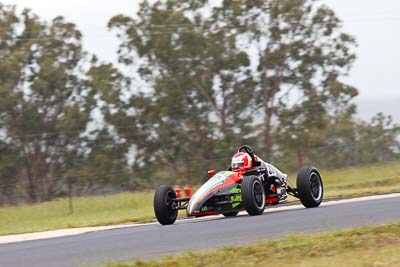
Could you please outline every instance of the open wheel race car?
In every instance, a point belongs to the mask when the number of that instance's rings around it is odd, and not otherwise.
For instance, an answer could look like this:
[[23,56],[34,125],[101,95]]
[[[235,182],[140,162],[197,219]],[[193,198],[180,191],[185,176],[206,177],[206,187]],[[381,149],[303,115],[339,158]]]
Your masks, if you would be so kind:
[[306,166],[301,168],[298,172],[296,184],[296,188],[289,184],[287,175],[283,173],[271,164],[265,162],[255,155],[251,147],[247,146],[241,146],[238,150],[237,154],[249,156],[250,167],[245,171],[236,171],[232,168],[233,164],[225,171],[216,172],[215,170],[209,171],[211,178],[200,187],[191,197],[181,198],[177,198],[176,194],[172,187],[165,185],[161,185],[156,189],[154,197],[154,209],[156,217],[160,224],[164,225],[173,224],[176,220],[179,210],[185,209],[188,217],[191,216],[197,217],[209,215],[222,214],[227,217],[232,217],[237,215],[241,210],[245,209],[249,215],[259,215],[263,213],[266,205],[275,205],[286,202],[288,194],[300,199],[301,203],[307,208],[317,207],[321,204],[323,197],[323,185],[321,176],[318,170],[312,166]]

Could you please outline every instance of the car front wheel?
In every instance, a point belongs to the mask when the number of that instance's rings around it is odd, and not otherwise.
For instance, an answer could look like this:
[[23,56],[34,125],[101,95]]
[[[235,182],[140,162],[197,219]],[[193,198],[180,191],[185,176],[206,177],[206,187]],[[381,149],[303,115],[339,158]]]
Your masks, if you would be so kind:
[[165,185],[161,185],[156,189],[154,197],[154,210],[156,217],[160,224],[165,225],[173,224],[176,220],[178,214],[178,210],[176,208],[176,202],[174,201],[176,198],[176,194],[172,187]]
[[300,169],[298,173],[297,180],[297,189],[300,200],[303,205],[308,208],[318,207],[321,203],[323,199],[323,185],[321,176],[319,172],[315,167],[311,166],[307,166]]
[[244,207],[249,215],[260,215],[264,212],[265,206],[265,193],[263,184],[257,176],[244,176],[242,182],[241,190],[242,198],[242,202]]

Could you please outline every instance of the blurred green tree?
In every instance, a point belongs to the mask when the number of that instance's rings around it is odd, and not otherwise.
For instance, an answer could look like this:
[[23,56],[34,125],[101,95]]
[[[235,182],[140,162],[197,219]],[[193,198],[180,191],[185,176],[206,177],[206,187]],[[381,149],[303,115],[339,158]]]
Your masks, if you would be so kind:
[[356,158],[357,162],[365,164],[383,162],[398,160],[400,153],[400,142],[399,138],[400,132],[400,125],[394,124],[391,116],[386,116],[379,112],[377,115],[373,117],[369,123],[363,122],[356,124],[357,141],[354,156]]
[[[78,178],[87,190],[99,185],[112,169],[110,157],[104,158],[103,154],[107,152],[107,147],[101,147],[103,143],[94,139],[98,136],[105,139],[104,134],[88,136],[87,131],[97,129],[89,129],[89,123],[94,119],[91,113],[98,104],[86,81],[85,70],[89,64],[86,53],[82,49],[82,36],[73,23],[66,22],[63,17],[56,17],[49,23],[43,22],[29,10],[24,10],[21,14],[17,14],[14,6],[0,5],[0,82],[0,125],[1,137],[0,176],[6,195],[13,190],[20,200],[26,199],[31,202],[46,201],[64,192],[66,178]],[[94,86],[101,91],[100,82]],[[88,173],[90,168],[90,175],[82,175]],[[108,147],[113,146],[108,142]]]
[[[207,166],[225,167],[229,159],[222,158],[219,164],[216,160],[233,152],[236,145],[252,139],[252,105],[255,99],[253,87],[254,83],[248,69],[249,61],[247,54],[236,48],[236,35],[228,24],[226,27],[215,27],[220,21],[223,25],[224,18],[216,16],[205,18],[184,1],[159,1],[153,4],[143,1],[137,18],[118,15],[110,20],[109,27],[118,31],[120,39],[120,61],[128,66],[134,65],[138,69],[142,79],[150,86],[133,95],[128,106],[120,110],[125,111],[117,114],[120,119],[116,125],[117,129],[128,123],[136,125],[135,133],[119,131],[122,136],[128,138],[136,145],[136,157],[135,170],[145,167],[146,175],[158,175],[187,182],[193,182],[203,176]],[[127,107],[135,108],[135,114],[128,115]]]
[[[233,146],[248,142],[264,151],[263,155],[266,160],[270,160],[274,149],[276,154],[286,145],[283,136],[288,136],[292,130],[299,134],[291,143],[300,163],[314,144],[323,142],[323,137],[313,136],[317,131],[326,128],[325,117],[352,109],[349,101],[358,94],[356,89],[343,83],[339,79],[346,74],[355,58],[353,51],[355,44],[353,37],[341,32],[341,23],[332,10],[313,1],[222,1],[221,6],[209,1],[173,1],[142,2],[139,13],[134,18],[121,15],[113,17],[109,23],[110,29],[117,30],[120,41],[120,62],[138,69],[141,77],[148,85],[148,89],[133,95],[131,106],[141,111],[135,116],[126,116],[139,127],[136,132],[141,144],[137,149],[138,160],[145,166],[150,162],[162,165],[179,176],[190,175],[192,170],[197,175],[206,164],[200,164],[198,169],[192,161],[182,165],[181,160],[187,160],[197,156],[196,161],[209,160],[211,155],[222,157],[233,150]],[[128,119],[119,121],[125,125]],[[132,139],[133,144],[140,142]]]
[[[256,71],[252,74],[256,77],[257,85],[253,88],[256,92],[258,104],[261,110],[262,121],[260,125],[264,150],[264,158],[268,160],[281,149],[274,140],[274,136],[279,136],[284,127],[290,127],[293,134],[301,135],[296,144],[308,149],[307,144],[314,136],[306,137],[303,130],[315,133],[311,127],[321,127],[321,121],[326,113],[333,112],[342,112],[342,108],[346,109],[351,98],[357,95],[356,89],[341,82],[340,78],[346,74],[355,59],[354,50],[355,43],[353,37],[341,32],[341,23],[332,10],[325,6],[311,0],[299,0],[297,1],[254,1],[250,3],[246,1],[224,1],[223,10],[231,9],[237,26],[241,28],[258,59]],[[293,108],[293,114],[304,119],[293,119],[282,118],[278,114],[287,114],[281,110]],[[293,125],[287,126],[289,122]]]

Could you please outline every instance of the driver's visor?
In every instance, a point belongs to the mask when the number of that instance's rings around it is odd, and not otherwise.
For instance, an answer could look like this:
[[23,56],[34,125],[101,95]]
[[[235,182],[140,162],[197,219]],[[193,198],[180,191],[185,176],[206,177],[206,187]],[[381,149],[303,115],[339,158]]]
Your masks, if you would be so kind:
[[244,163],[243,165],[243,162],[233,162],[231,167],[233,168],[231,169],[237,169],[243,167]]

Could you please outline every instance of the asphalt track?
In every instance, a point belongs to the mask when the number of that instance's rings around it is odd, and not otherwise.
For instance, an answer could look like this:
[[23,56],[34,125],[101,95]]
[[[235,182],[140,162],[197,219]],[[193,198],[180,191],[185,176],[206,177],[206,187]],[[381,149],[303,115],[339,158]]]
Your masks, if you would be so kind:
[[0,267],[27,266],[31,267],[40,266],[79,266],[85,264],[94,264],[114,260],[128,260],[132,258],[146,258],[170,255],[189,250],[206,250],[223,246],[247,243],[253,241],[269,239],[276,239],[288,233],[308,233],[366,225],[375,225],[400,221],[400,196],[396,195],[389,198],[371,200],[342,202],[338,203],[324,203],[322,207],[311,209],[305,209],[298,206],[272,209],[260,216],[250,216],[244,215],[233,218],[214,217],[212,218],[177,221],[175,225],[165,226],[154,224],[88,233],[79,235],[5,244],[0,244]]

